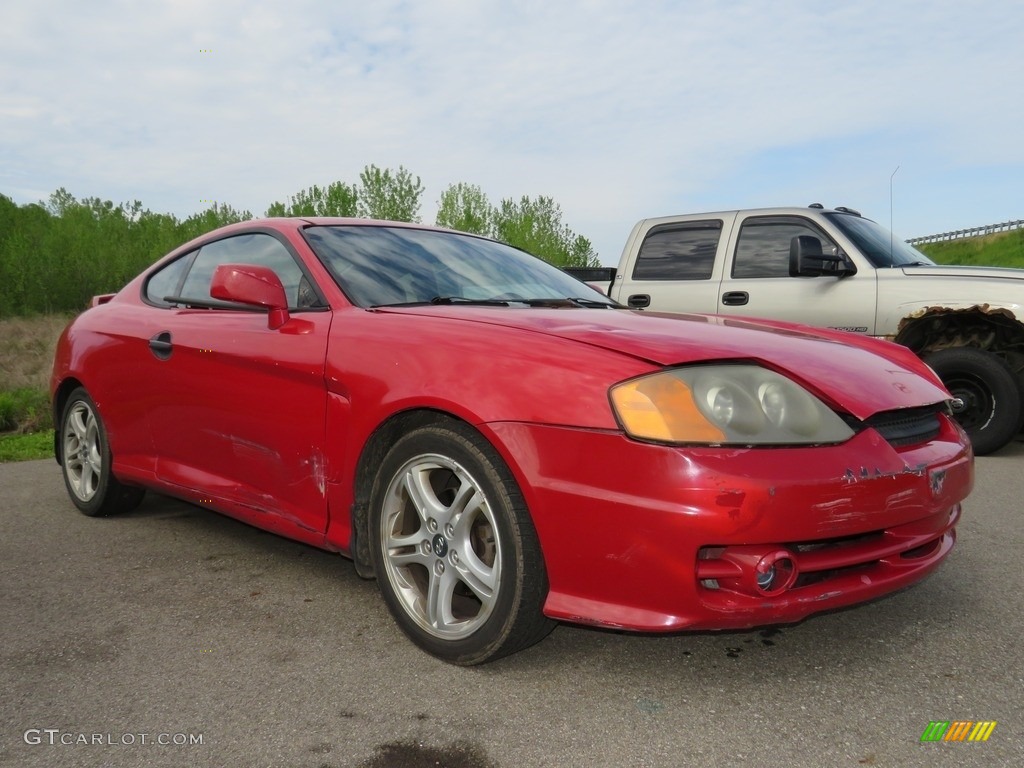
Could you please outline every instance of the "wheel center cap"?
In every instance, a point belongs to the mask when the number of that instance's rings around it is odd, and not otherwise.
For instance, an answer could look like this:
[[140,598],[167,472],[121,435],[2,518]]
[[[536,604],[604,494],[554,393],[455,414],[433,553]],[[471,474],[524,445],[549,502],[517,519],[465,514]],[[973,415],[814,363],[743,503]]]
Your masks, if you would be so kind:
[[439,533],[434,536],[432,540],[432,550],[437,557],[443,557],[447,554],[448,546],[444,537]]

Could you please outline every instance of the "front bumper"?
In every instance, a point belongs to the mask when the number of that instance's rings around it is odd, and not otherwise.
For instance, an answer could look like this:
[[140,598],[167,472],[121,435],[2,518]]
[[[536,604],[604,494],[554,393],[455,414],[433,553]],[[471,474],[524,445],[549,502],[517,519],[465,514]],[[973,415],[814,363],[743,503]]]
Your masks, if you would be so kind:
[[[938,437],[924,444],[896,449],[869,428],[839,446],[788,448],[683,448],[639,443],[617,433],[513,423],[487,425],[517,475],[538,532],[551,585],[544,614],[561,620],[642,631],[744,628],[797,621],[810,614],[874,599],[919,581],[936,568],[952,549],[961,504],[973,485],[973,458],[965,434],[945,416]],[[765,562],[778,563],[778,579],[768,581]]]

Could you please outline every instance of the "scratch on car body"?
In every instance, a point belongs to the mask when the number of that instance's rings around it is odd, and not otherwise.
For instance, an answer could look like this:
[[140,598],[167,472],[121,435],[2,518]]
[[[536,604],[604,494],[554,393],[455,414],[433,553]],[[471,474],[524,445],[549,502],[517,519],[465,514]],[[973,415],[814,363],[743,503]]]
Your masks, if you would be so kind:
[[909,475],[924,476],[927,466],[923,463],[913,467],[906,465],[901,471],[883,472],[876,466],[873,471],[863,466],[859,470],[855,471],[851,468],[847,468],[842,479],[845,483],[850,484],[865,480],[892,478],[898,477],[902,475]]
[[306,463],[310,468],[311,473],[317,488],[321,496],[325,495],[326,489],[326,480],[325,463],[322,454],[318,452],[315,452]]

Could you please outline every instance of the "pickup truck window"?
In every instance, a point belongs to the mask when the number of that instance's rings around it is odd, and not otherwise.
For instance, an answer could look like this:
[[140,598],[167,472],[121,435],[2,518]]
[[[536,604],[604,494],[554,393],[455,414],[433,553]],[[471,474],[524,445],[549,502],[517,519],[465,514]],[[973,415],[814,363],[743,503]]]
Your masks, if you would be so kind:
[[722,227],[722,220],[709,220],[655,227],[647,234],[639,250],[632,275],[633,280],[705,280],[711,278]]
[[809,235],[820,239],[824,253],[837,254],[837,247],[831,239],[809,221],[798,217],[773,216],[747,218],[741,226],[732,268],[732,278],[760,278],[789,277],[789,255],[792,238],[801,235]]

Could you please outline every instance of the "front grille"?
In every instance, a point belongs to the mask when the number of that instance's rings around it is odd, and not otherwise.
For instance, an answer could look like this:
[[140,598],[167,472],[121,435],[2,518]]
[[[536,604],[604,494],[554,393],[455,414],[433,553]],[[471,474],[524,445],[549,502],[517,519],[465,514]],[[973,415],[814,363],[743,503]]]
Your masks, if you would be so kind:
[[939,414],[942,406],[927,406],[923,407],[897,410],[879,413],[862,422],[850,424],[855,428],[873,427],[888,442],[895,447],[905,446],[927,442],[938,436],[941,428]]

